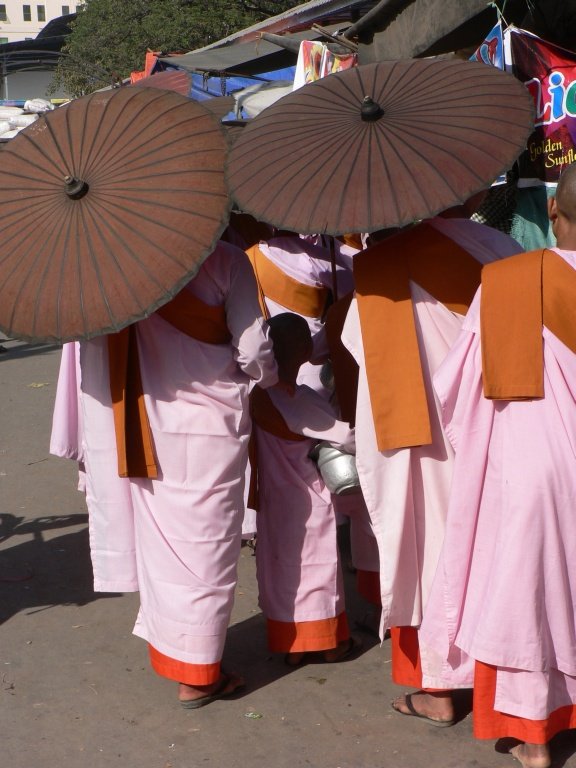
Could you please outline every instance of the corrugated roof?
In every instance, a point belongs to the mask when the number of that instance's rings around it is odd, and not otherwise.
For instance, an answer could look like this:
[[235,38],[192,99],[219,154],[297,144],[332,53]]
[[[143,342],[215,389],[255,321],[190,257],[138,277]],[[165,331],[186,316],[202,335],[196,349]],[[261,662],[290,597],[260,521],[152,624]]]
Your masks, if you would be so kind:
[[378,0],[311,0],[292,9],[238,32],[212,44],[180,56],[161,57],[161,61],[166,64],[181,67],[189,71],[232,72],[241,75],[253,75],[296,64],[296,54],[261,39],[261,34],[265,32],[276,34],[289,33],[290,37],[299,40],[320,38],[319,34],[310,30],[311,24],[318,23],[332,32],[345,28],[358,16],[365,13],[377,4]]
[[[225,72],[238,75],[252,76],[290,66],[296,63],[297,54],[261,39],[247,41],[216,48],[205,48],[186,54],[159,58],[163,63],[193,72],[210,72],[214,73]],[[309,30],[289,35],[290,38],[298,40],[309,39],[317,39],[319,34]],[[336,31],[337,27],[328,27],[329,31]]]

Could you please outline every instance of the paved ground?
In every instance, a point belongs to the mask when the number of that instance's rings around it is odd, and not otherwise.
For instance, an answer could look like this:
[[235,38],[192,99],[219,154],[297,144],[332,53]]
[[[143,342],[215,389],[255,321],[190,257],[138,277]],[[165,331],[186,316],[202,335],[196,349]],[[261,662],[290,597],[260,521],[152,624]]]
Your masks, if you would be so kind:
[[[0,765],[4,768],[221,768],[300,768],[404,768],[502,768],[516,764],[503,751],[507,745],[472,740],[470,715],[450,729],[437,729],[391,712],[389,702],[398,691],[389,679],[389,647],[376,645],[364,635],[365,649],[360,658],[338,665],[316,665],[290,670],[266,652],[263,621],[257,607],[253,556],[243,549],[236,605],[224,660],[229,668],[243,672],[249,684],[243,695],[190,713],[178,708],[175,685],[157,677],[149,670],[144,643],[130,634],[138,603],[135,595],[97,595],[92,592],[84,499],[75,489],[75,469],[72,463],[48,456],[48,440],[59,354],[58,348],[24,344],[0,339],[0,447],[0,570],[16,574],[30,568],[33,576],[25,581],[0,584],[0,704],[1,718]],[[555,739],[556,767],[576,768],[576,730]],[[350,620],[360,618],[366,607],[354,595],[350,576]],[[461,702],[463,715],[467,702],[465,695]]]

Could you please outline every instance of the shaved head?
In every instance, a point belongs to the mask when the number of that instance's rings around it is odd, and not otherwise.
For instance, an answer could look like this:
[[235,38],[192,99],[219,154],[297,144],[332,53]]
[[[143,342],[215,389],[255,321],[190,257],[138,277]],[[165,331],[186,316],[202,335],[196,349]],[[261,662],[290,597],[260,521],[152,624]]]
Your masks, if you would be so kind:
[[312,353],[312,341],[311,334],[308,324],[304,318],[292,313],[282,313],[269,319],[270,337],[273,343],[274,353],[278,366],[279,377],[281,381],[295,382],[298,371],[301,365],[309,360]]

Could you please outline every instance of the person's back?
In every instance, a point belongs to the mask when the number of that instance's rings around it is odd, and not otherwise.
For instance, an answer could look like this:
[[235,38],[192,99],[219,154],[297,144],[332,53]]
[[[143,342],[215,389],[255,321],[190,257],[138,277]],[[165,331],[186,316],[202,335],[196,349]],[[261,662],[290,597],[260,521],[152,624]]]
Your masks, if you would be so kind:
[[[103,590],[113,582],[125,559],[132,565],[129,586],[140,591],[141,608],[134,632],[148,641],[152,665],[159,674],[180,683],[179,698],[185,707],[197,707],[233,691],[242,681],[219,670],[234,593],[243,509],[243,488],[250,424],[247,408],[248,383],[252,378],[265,388],[277,382],[276,366],[259,306],[255,281],[246,255],[234,247],[220,242],[200,269],[196,278],[167,305],[116,337],[94,339],[81,344],[83,436],[91,530],[103,533],[91,542],[94,571],[107,570],[95,587]],[[128,489],[128,501],[124,500],[122,519],[127,532],[125,552],[108,556],[115,539],[108,534],[119,522],[110,517],[108,479],[123,468],[124,422],[130,426],[125,436],[127,448],[136,434],[150,443],[146,470],[132,472],[128,449],[122,490]],[[137,346],[128,352],[129,372],[125,385],[118,378],[126,368],[121,356],[124,337]],[[130,394],[141,375],[142,395],[133,411]],[[128,418],[137,412],[138,424]]]
[[314,345],[310,360],[302,364],[298,378],[298,383],[306,384],[328,398],[329,394],[320,380],[321,363],[328,354],[322,332],[325,314],[335,287],[340,297],[353,289],[353,279],[351,270],[338,265],[333,273],[329,250],[311,243],[297,236],[282,235],[260,243],[248,251],[263,295],[268,317],[288,312],[296,313],[305,318],[312,335]]
[[[479,284],[482,264],[520,249],[511,238],[468,220],[437,217],[378,242],[355,258],[356,297],[349,310],[342,338],[360,368],[356,417],[357,466],[380,555],[381,636],[392,627],[392,673],[395,683],[418,688],[421,684],[417,633],[441,551],[454,456],[453,449],[442,427],[440,410],[432,389],[432,377],[458,335],[466,311]],[[452,704],[434,710],[440,694],[430,703],[424,693],[398,698],[393,707],[408,715],[413,701],[431,706],[425,715],[450,724],[453,717]],[[448,679],[434,687],[448,689],[455,682]]]
[[526,768],[547,768],[551,763],[548,743],[558,731],[576,727],[576,595],[574,522],[576,419],[576,341],[574,315],[576,296],[576,165],[565,169],[549,211],[559,247],[521,254],[487,268],[459,338],[434,379],[446,428],[457,451],[444,547],[422,626],[422,639],[440,662],[464,652],[474,659],[474,733],[479,738],[511,737],[523,742],[511,750]]
[[[247,434],[249,426],[245,413],[249,382],[269,384],[269,369],[261,366],[260,359],[270,354],[263,317],[254,314],[257,298],[252,272],[246,256],[235,246],[221,242],[201,266],[197,274],[184,290],[211,306],[224,306],[230,342],[222,344],[209,344],[181,333],[157,313],[137,324],[138,341],[141,352],[141,367],[145,392],[150,408],[151,424],[161,429],[161,419],[167,419],[168,430],[205,434]],[[182,409],[182,403],[198,406],[192,409]]]

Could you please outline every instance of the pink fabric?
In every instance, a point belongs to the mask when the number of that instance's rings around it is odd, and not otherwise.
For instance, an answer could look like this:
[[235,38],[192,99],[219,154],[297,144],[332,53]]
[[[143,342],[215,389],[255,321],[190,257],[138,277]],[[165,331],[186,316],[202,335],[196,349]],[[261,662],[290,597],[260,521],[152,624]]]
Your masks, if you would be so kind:
[[80,342],[80,364],[82,376],[78,393],[80,401],[80,417],[83,423],[82,446],[86,471],[86,499],[89,515],[89,528],[90,546],[94,578],[94,590],[98,592],[134,592],[139,590],[139,576],[137,567],[134,522],[134,509],[130,480],[118,476],[116,443],[110,391],[107,338],[99,337],[87,342]]
[[271,392],[271,397],[292,431],[311,438],[304,441],[284,440],[254,426],[257,443],[259,476],[258,545],[256,549],[257,573],[260,606],[268,619],[286,622],[299,622],[333,618],[344,611],[344,591],[336,535],[336,522],[331,503],[331,497],[313,461],[307,456],[318,439],[353,446],[353,436],[347,424],[337,420],[331,408],[319,394],[305,386],[298,386],[293,399],[282,392]]
[[328,235],[299,235],[303,240],[324,249],[330,254],[331,241],[334,246],[336,264],[343,269],[352,272],[353,266],[353,256],[358,253],[358,249],[344,243],[336,237]]
[[[318,287],[332,289],[332,276],[330,254],[329,250],[322,248],[297,237],[277,237],[265,243],[261,242],[259,247],[263,254],[288,275],[303,284]],[[323,327],[323,318],[315,318],[305,317],[313,336],[314,346],[312,359],[319,362],[327,357],[328,351],[324,335],[321,331]],[[306,363],[301,367],[297,383],[305,384],[329,397],[319,378],[322,364]],[[353,277],[351,271],[337,264],[337,281],[339,293],[342,296],[353,289]],[[267,298],[266,303],[270,315],[273,316],[290,310],[285,307]]]
[[[439,556],[442,543],[454,455],[452,447],[443,432],[437,403],[431,414],[433,445],[382,452],[377,449],[368,388],[357,305],[354,299],[345,324],[342,340],[359,364],[360,370],[356,422],[357,464],[362,488],[379,549],[382,606],[381,637],[389,626],[416,626],[420,624]],[[435,402],[432,386],[432,377],[455,340],[461,327],[462,317],[450,311],[415,283],[411,285],[416,327],[421,354],[425,386],[430,402]],[[430,221],[432,225],[461,245],[482,263],[522,250],[517,243],[504,234],[469,220],[436,218]]]
[[[513,402],[486,400],[482,392],[478,293],[456,344],[433,380],[441,403],[446,432],[457,451],[444,548],[421,630],[424,642],[438,658],[457,664],[456,654],[462,650],[473,658],[498,667],[496,709],[517,716],[543,720],[558,706],[576,703],[576,536],[574,526],[576,423],[576,356],[544,328],[545,395],[544,399]],[[571,266],[576,268],[576,253],[556,250]]]
[[78,398],[80,379],[79,344],[75,342],[63,344],[53,415],[50,442],[50,453],[60,457],[82,461],[81,436],[81,422],[79,414]]
[[379,572],[379,557],[377,541],[373,531],[371,521],[361,489],[357,492],[342,496],[332,496],[338,524],[348,518],[350,527],[350,544],[352,565],[358,570]]
[[243,489],[250,424],[246,406],[250,379],[267,388],[277,381],[276,366],[259,307],[253,272],[245,255],[235,247],[221,242],[186,289],[213,306],[224,303],[232,342],[226,345],[203,344],[182,334],[155,314],[136,325],[144,390],[159,472],[158,480],[136,479],[121,481],[116,474],[116,456],[108,377],[107,345],[105,337],[81,343],[81,353],[84,438],[89,493],[88,498],[96,589],[123,588],[127,570],[131,575],[126,586],[140,589],[141,607],[134,632],[168,657],[194,664],[211,664],[220,660],[234,595],[243,509]]
[[49,450],[51,454],[63,458],[73,459],[78,462],[78,481],[77,490],[86,493],[86,480],[82,447],[82,427],[79,400],[80,382],[80,348],[78,342],[71,342],[63,345],[56,391]]

